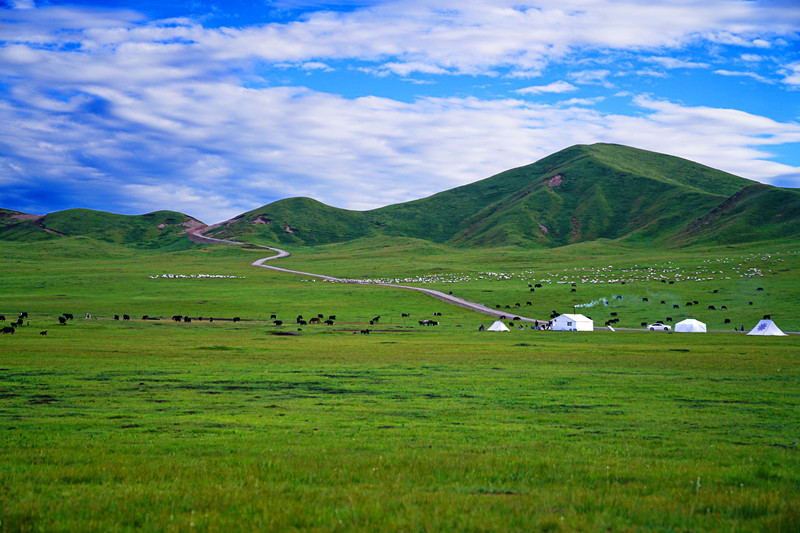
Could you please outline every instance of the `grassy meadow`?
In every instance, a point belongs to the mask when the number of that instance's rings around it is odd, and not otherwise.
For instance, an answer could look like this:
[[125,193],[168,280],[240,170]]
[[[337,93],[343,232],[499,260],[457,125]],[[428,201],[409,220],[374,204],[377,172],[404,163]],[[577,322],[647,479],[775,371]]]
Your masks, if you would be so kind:
[[[495,334],[476,331],[492,319],[407,291],[313,281],[248,266],[265,252],[220,245],[164,253],[74,238],[35,244],[0,243],[0,312],[9,320],[26,310],[26,324],[0,339],[0,531],[250,531],[255,530],[554,531],[593,530],[713,531],[795,531],[800,529],[800,337],[750,337],[712,322],[725,316],[750,328],[767,312],[784,331],[800,331],[797,313],[800,259],[789,245],[660,252],[591,244],[543,252],[511,250],[462,251],[402,239],[296,250],[280,266],[353,278],[417,279],[417,284],[538,317],[604,297],[612,302],[582,309],[598,322],[617,311],[621,328],[662,318],[666,307],[676,321],[690,314],[725,333],[672,334],[631,331],[580,333],[537,332],[527,329]],[[296,315],[337,315],[334,326],[294,324]],[[442,312],[439,327],[420,327],[416,321]],[[179,323],[169,319],[176,314],[217,319]],[[573,281],[578,269],[605,283]],[[64,311],[77,316],[62,327],[56,317]],[[287,323],[277,328],[268,318],[273,313]],[[116,322],[111,315],[125,313],[133,320]]]

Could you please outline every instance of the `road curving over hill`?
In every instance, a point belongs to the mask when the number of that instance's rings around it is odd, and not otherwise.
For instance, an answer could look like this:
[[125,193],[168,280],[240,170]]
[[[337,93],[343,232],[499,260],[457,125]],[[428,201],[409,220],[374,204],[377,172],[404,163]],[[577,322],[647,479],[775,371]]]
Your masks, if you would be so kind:
[[390,288],[416,291],[441,301],[500,319],[513,319],[518,322],[540,323],[545,321],[526,317],[490,308],[478,303],[468,301],[440,291],[411,286],[343,278],[288,269],[265,264],[268,261],[290,256],[289,252],[276,248],[263,245],[244,243],[232,240],[226,240],[209,237],[202,234],[215,226],[208,226],[188,231],[187,235],[192,242],[203,244],[225,244],[256,247],[274,251],[276,255],[259,259],[250,264],[253,266],[290,274],[306,276],[324,280],[330,282],[389,287]]

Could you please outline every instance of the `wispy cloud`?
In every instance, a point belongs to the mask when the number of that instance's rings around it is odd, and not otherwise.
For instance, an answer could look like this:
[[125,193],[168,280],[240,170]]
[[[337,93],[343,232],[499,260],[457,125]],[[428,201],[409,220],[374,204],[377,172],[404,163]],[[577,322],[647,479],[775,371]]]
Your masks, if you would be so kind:
[[516,93],[523,94],[531,94],[533,95],[547,93],[563,93],[577,90],[578,88],[568,82],[562,81],[557,81],[546,85],[525,87],[525,88],[515,90]]
[[714,73],[719,75],[731,77],[744,77],[752,79],[760,82],[770,84],[774,82],[756,73],[747,71],[732,71],[721,69],[719,70],[715,70]]

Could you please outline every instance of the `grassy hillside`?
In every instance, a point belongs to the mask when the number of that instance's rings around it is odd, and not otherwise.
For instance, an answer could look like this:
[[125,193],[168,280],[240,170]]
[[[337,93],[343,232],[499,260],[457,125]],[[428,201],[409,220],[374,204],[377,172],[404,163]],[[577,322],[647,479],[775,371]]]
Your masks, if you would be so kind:
[[41,225],[41,217],[7,209],[0,209],[0,240],[8,241],[31,242],[44,241],[53,239],[58,236],[54,233],[47,232]]
[[0,211],[0,236],[10,241],[26,242],[76,236],[90,237],[103,241],[140,248],[184,249],[191,246],[185,234],[188,228],[202,224],[196,220],[183,214],[171,211],[159,211],[137,216],[122,215],[86,209],[70,209],[41,216],[27,215],[6,210]]
[[[697,241],[694,232],[683,229],[687,222],[701,219],[713,211],[715,215],[704,219],[704,225],[713,227],[714,241],[722,243],[742,242],[742,232],[734,233],[729,217],[747,218],[751,194],[738,199],[736,213],[718,207],[753,182],[679,158],[618,145],[596,144],[573,146],[532,164],[421,199],[364,212],[344,211],[307,199],[282,200],[240,216],[216,230],[215,235],[276,244],[315,245],[343,242],[371,235],[414,238],[461,247],[521,246],[527,248],[549,248],[598,239],[622,239],[668,246],[684,246]],[[772,220],[761,226],[757,234],[745,233],[757,239],[798,236],[798,227]],[[793,207],[786,217],[792,220],[798,210]]]

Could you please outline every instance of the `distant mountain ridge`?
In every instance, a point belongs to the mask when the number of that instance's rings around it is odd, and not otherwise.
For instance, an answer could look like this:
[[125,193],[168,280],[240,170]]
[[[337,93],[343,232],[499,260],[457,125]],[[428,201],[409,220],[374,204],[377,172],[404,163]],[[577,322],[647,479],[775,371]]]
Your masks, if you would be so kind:
[[[408,237],[456,247],[486,247],[509,246],[549,248],[598,239],[651,243],[656,246],[679,247],[702,244],[726,244],[800,237],[800,191],[765,185],[680,158],[614,144],[574,145],[536,162],[421,199],[365,211],[353,211],[331,207],[310,198],[290,198],[276,201],[205,229],[205,236],[263,244],[292,246],[333,244],[368,237]],[[181,246],[187,232],[206,227],[200,221],[180,213],[165,210],[134,217],[81,209],[72,209],[39,217],[0,209],[0,239],[26,241],[81,235],[138,247],[152,248]]]

